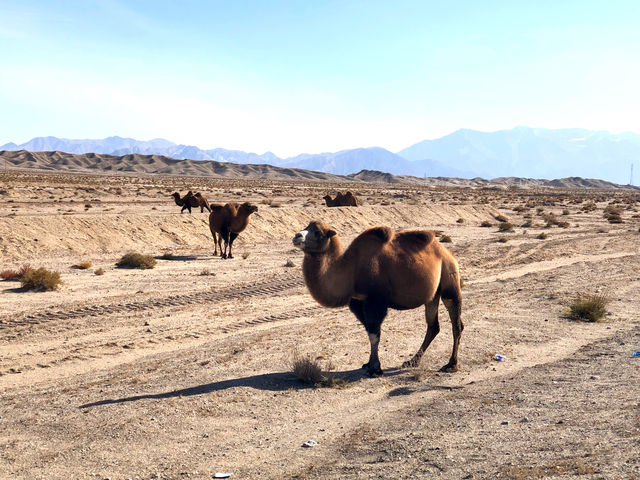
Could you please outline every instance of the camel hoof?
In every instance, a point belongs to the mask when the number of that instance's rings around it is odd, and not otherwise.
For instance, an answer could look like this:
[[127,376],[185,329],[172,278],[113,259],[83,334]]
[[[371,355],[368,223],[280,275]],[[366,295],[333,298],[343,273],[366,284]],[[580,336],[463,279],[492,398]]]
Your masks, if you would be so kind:
[[227,255],[225,254],[221,254],[221,259],[227,259]]
[[448,373],[453,373],[458,371],[458,367],[457,364],[446,364],[438,371]]
[[402,363],[402,368],[407,368],[416,367],[418,366],[420,361],[417,359],[413,358],[410,360],[406,361]]
[[371,367],[370,363],[368,362],[361,367],[366,370],[367,370],[369,376],[372,377],[379,377],[383,375],[383,372],[379,365],[376,367]]
[[231,259],[234,258],[230,253],[227,258]]

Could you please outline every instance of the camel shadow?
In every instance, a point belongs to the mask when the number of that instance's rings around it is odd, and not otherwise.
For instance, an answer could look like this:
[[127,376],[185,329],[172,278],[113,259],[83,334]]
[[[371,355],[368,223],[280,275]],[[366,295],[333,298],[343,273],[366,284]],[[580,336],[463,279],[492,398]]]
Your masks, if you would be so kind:
[[[283,391],[291,389],[302,390],[316,388],[312,385],[303,382],[291,372],[277,372],[225,380],[172,391],[152,394],[145,394],[115,399],[106,399],[81,405],[77,408],[87,408],[153,399],[159,400],[180,397],[196,396],[238,387],[248,387],[268,391]],[[369,377],[363,368],[338,372],[331,372],[336,378],[348,383],[356,382]],[[400,369],[391,368],[384,371],[386,376],[394,376],[401,373]]]
[[153,257],[158,260],[173,261],[193,261],[198,260],[199,257],[195,255],[161,255]]

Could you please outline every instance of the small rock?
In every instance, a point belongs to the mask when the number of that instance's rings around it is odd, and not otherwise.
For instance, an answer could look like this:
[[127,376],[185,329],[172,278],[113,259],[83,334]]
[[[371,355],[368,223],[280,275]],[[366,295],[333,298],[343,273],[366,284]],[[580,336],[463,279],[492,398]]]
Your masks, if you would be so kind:
[[523,417],[520,421],[520,423],[527,423],[529,422],[529,418],[527,417]]
[[502,420],[501,425],[509,425],[509,421],[503,421]]
[[311,448],[316,446],[317,444],[317,442],[313,440],[309,440],[304,443],[301,445],[305,448]]

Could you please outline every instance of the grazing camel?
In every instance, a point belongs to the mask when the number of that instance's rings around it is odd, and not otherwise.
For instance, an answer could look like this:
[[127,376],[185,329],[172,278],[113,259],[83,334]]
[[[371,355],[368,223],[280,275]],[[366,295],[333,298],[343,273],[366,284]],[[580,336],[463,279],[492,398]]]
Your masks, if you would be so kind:
[[326,195],[322,198],[326,201],[325,202],[328,207],[349,206],[357,206],[357,201],[354,195],[348,190],[344,195],[340,192],[337,193],[335,198],[333,200],[330,195]]
[[174,192],[172,195],[177,205],[182,207],[181,212],[182,214],[186,208],[191,214],[191,207],[201,207],[201,214],[205,208],[211,213],[211,209],[205,197],[198,192],[194,195],[190,190],[185,196],[181,198],[179,192]]
[[382,375],[378,353],[381,325],[389,308],[400,310],[413,309],[425,304],[427,330],[423,343],[411,360],[404,362],[403,367],[418,365],[424,352],[439,331],[438,305],[441,298],[451,317],[453,335],[453,350],[449,361],[440,371],[453,372],[458,368],[457,355],[463,324],[461,320],[461,295],[458,265],[452,253],[440,244],[432,231],[417,231],[395,232],[388,227],[377,227],[367,230],[358,236],[344,252],[339,238],[334,229],[319,221],[312,221],[305,230],[298,232],[293,239],[293,244],[304,251],[303,271],[305,282],[313,298],[323,306],[338,307],[348,305],[352,312],[364,326],[368,334],[371,346],[369,361],[362,366],[373,376]]
[[[217,247],[220,246],[220,256],[224,259],[229,258],[233,258],[231,251],[233,242],[237,237],[239,233],[245,230],[249,223],[249,216],[258,210],[258,207],[247,202],[239,205],[235,203],[228,203],[224,205],[212,205],[212,210],[209,217],[209,224],[214,242],[214,255],[217,255]],[[224,252],[223,252],[221,243],[223,239],[225,242]],[[228,256],[227,253],[227,245],[228,247]]]

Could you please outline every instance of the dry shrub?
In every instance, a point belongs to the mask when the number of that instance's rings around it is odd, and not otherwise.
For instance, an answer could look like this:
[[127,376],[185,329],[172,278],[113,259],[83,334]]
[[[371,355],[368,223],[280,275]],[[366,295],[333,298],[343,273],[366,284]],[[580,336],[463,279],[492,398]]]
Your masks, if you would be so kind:
[[245,253],[241,253],[243,254],[241,255],[243,259],[247,259],[250,255],[250,252],[243,252]]
[[456,222],[460,224],[464,223],[466,221],[462,218],[458,218]]
[[441,243],[452,243],[452,239],[451,236],[443,234],[444,235],[441,235],[439,240],[440,240]]
[[536,236],[537,239],[543,240],[548,238],[548,235],[545,233],[543,232]]
[[483,227],[492,227],[493,225],[492,223],[486,220],[485,220],[481,222],[480,226]]
[[502,222],[508,222],[508,218],[505,216],[501,214],[498,215],[494,217],[497,221]]
[[324,387],[341,388],[346,386],[347,382],[329,373],[323,374],[320,364],[316,360],[312,360],[309,356],[302,357],[295,353],[293,361],[293,373],[301,380],[306,383],[319,387]]
[[117,267],[124,268],[129,268],[150,269],[154,268],[157,262],[152,256],[140,254],[140,253],[131,252],[124,255],[116,264]]
[[104,275],[104,270],[101,268],[99,268],[94,271],[94,274],[100,276],[100,275]]
[[286,263],[285,262],[284,267],[290,268],[295,266],[295,263],[290,259],[288,259]]
[[508,238],[504,237],[499,237],[501,238],[498,238],[497,242],[501,243],[505,243],[508,242]]
[[606,307],[609,302],[609,300],[607,296],[600,294],[579,294],[569,306],[569,317],[575,320],[579,320],[589,322],[596,322],[602,319],[607,314]]
[[18,272],[14,270],[10,269],[7,269],[0,272],[0,278],[5,281],[17,281],[21,278]]
[[92,264],[91,262],[85,261],[86,262],[81,262],[77,264],[72,266],[72,268],[85,270],[91,268]]
[[60,275],[58,272],[46,270],[47,269],[41,267],[37,269],[32,269],[20,277],[21,287],[27,290],[46,291],[57,290],[61,284]]
[[160,257],[160,259],[165,260],[173,260],[174,256],[172,252],[164,252]]
[[562,215],[564,215],[565,216],[570,214],[570,211],[567,209],[563,209],[562,211]]
[[512,232],[513,230],[513,224],[512,224],[509,222],[503,222],[498,225],[498,230],[502,232]]

